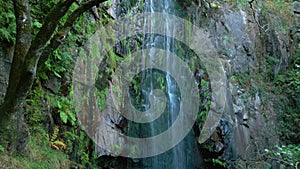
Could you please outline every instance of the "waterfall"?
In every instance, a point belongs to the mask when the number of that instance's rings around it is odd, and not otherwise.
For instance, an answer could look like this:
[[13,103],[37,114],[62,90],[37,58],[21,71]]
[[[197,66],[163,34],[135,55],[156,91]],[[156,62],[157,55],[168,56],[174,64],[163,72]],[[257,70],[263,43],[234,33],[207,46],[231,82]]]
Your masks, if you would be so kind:
[[[171,127],[174,121],[178,118],[178,114],[180,109],[180,102],[181,100],[180,91],[175,80],[169,73],[154,69],[146,69],[135,76],[135,80],[140,82],[140,87],[138,92],[133,90],[131,92],[131,99],[132,103],[135,103],[135,107],[141,111],[145,111],[151,107],[148,97],[153,90],[158,89],[164,92],[168,101],[167,102],[165,110],[159,119],[147,124],[141,124],[133,122],[129,122],[126,134],[135,137],[143,138],[146,137],[151,137],[157,135]],[[130,160],[128,160],[127,168],[130,169],[191,169],[200,168],[200,163],[201,159],[196,140],[192,131],[179,143],[179,144],[166,152],[152,157]],[[150,51],[144,54],[151,58],[156,57],[154,54],[158,48],[174,53],[176,49],[174,41],[171,37],[159,35],[144,35],[144,41],[142,45]],[[167,14],[178,15],[178,11],[175,10],[176,2],[173,0],[150,0],[145,2],[145,11],[153,13],[158,12]],[[163,34],[174,34],[176,31],[176,27],[167,17]],[[168,70],[176,70],[176,63],[169,57],[167,51],[164,57],[168,58],[165,68]],[[144,29],[150,29],[156,26],[160,26],[159,23],[150,23],[151,26],[144,27]],[[170,139],[174,139],[177,137],[177,133],[173,132]],[[151,148],[155,151],[156,147],[160,145],[153,144]],[[133,98],[138,96],[140,98]]]

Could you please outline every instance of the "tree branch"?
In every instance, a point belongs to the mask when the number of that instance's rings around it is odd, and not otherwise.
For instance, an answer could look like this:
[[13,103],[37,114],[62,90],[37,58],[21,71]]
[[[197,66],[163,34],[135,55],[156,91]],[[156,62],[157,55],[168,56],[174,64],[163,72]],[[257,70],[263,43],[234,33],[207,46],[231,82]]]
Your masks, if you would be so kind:
[[50,39],[58,25],[61,18],[65,15],[72,4],[75,0],[64,0],[66,1],[61,0],[47,16],[44,22],[42,27],[36,36],[30,48],[26,57],[25,67],[28,71],[29,70],[34,66],[36,66],[38,60],[46,44]]
[[40,68],[47,60],[53,51],[56,50],[65,39],[68,33],[75,22],[83,13],[90,9],[94,6],[106,1],[108,0],[92,0],[87,2],[86,2],[79,7],[72,13],[70,14],[65,23],[62,29],[54,35],[54,36],[51,40],[50,44],[47,46],[44,49],[38,64],[38,70],[40,70]]
[[[259,28],[260,31],[263,30],[265,34],[269,29],[268,27],[269,25],[268,24],[261,26],[261,24],[259,22],[258,17],[257,19],[256,14],[253,6],[253,2],[256,2],[257,4],[256,0],[252,0],[248,1],[250,8],[252,11],[253,19],[254,17],[255,22]],[[267,27],[267,28],[264,27],[268,26]]]

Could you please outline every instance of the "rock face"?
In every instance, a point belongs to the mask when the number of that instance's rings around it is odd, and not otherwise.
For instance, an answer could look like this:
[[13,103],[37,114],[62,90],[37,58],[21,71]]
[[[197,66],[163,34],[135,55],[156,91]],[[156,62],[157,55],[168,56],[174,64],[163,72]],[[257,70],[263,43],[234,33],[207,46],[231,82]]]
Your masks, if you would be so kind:
[[[206,7],[200,4],[193,4],[191,1],[191,5],[187,9],[189,16],[194,24],[205,29],[209,32],[212,42],[219,53],[219,58],[223,60],[224,67],[226,71],[228,79],[227,102],[227,108],[219,125],[219,138],[223,141],[216,141],[212,139],[215,147],[220,149],[215,149],[216,152],[222,152],[219,158],[227,161],[230,167],[246,168],[251,165],[251,161],[259,161],[250,168],[259,168],[268,167],[279,168],[277,163],[269,161],[267,163],[260,161],[262,158],[261,154],[265,149],[278,144],[279,140],[276,130],[276,112],[273,107],[273,102],[270,100],[265,100],[266,96],[273,99],[272,93],[263,93],[262,86],[257,85],[255,78],[247,79],[247,83],[241,79],[249,77],[255,77],[257,72],[267,70],[264,66],[268,57],[273,56],[277,61],[272,68],[272,74],[264,74],[272,78],[279,72],[286,69],[288,65],[288,59],[291,54],[291,50],[288,45],[290,42],[290,37],[271,25],[275,22],[271,20],[272,17],[276,18],[276,15],[265,17],[258,11],[249,12],[223,5],[220,9]],[[266,27],[260,26],[265,25]]]

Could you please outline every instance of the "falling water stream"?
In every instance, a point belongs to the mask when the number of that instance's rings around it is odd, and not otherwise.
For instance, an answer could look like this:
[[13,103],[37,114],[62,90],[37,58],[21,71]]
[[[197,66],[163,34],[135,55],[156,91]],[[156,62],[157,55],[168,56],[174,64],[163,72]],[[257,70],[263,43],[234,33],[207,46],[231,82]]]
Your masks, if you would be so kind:
[[[148,123],[142,123],[129,122],[126,133],[127,135],[140,138],[151,137],[159,134],[170,128],[178,116],[180,109],[181,94],[178,85],[172,76],[166,72],[156,69],[146,69],[135,76],[134,80],[140,84],[138,89],[131,88],[130,94],[131,96],[131,101],[135,107],[141,111],[145,111],[150,108],[149,94],[156,89],[162,90],[165,93],[167,100],[166,108],[160,117],[152,122]],[[138,159],[128,160],[127,167],[129,169],[191,169],[200,168],[201,159],[200,155],[193,132],[191,131],[179,144],[166,152],[152,157]],[[174,53],[175,53],[176,47],[174,41],[171,37],[159,35],[155,35],[144,35],[143,46],[149,50],[149,52],[144,54],[151,58],[156,57],[155,53],[158,48]],[[153,13],[158,12],[168,14],[177,15],[175,0],[150,0],[145,2],[145,11]],[[167,19],[166,20],[164,31],[162,34],[168,34],[173,35],[176,31],[176,27],[173,22]],[[174,64],[173,60],[168,59],[165,68],[168,70],[176,70],[178,65]],[[160,23],[150,23],[149,26],[143,28],[146,29],[150,29],[156,26],[160,26]],[[178,134],[173,132],[170,139],[176,138]],[[154,152],[157,145],[154,144],[152,148]]]

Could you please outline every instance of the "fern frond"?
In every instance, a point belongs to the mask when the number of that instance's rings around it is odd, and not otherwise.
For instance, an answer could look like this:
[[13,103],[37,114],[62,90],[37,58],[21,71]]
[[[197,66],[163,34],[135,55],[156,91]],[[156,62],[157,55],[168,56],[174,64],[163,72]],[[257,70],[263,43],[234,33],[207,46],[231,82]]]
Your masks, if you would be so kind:
[[53,142],[57,139],[59,131],[59,126],[55,126],[54,129],[52,136],[51,134],[50,142]]

